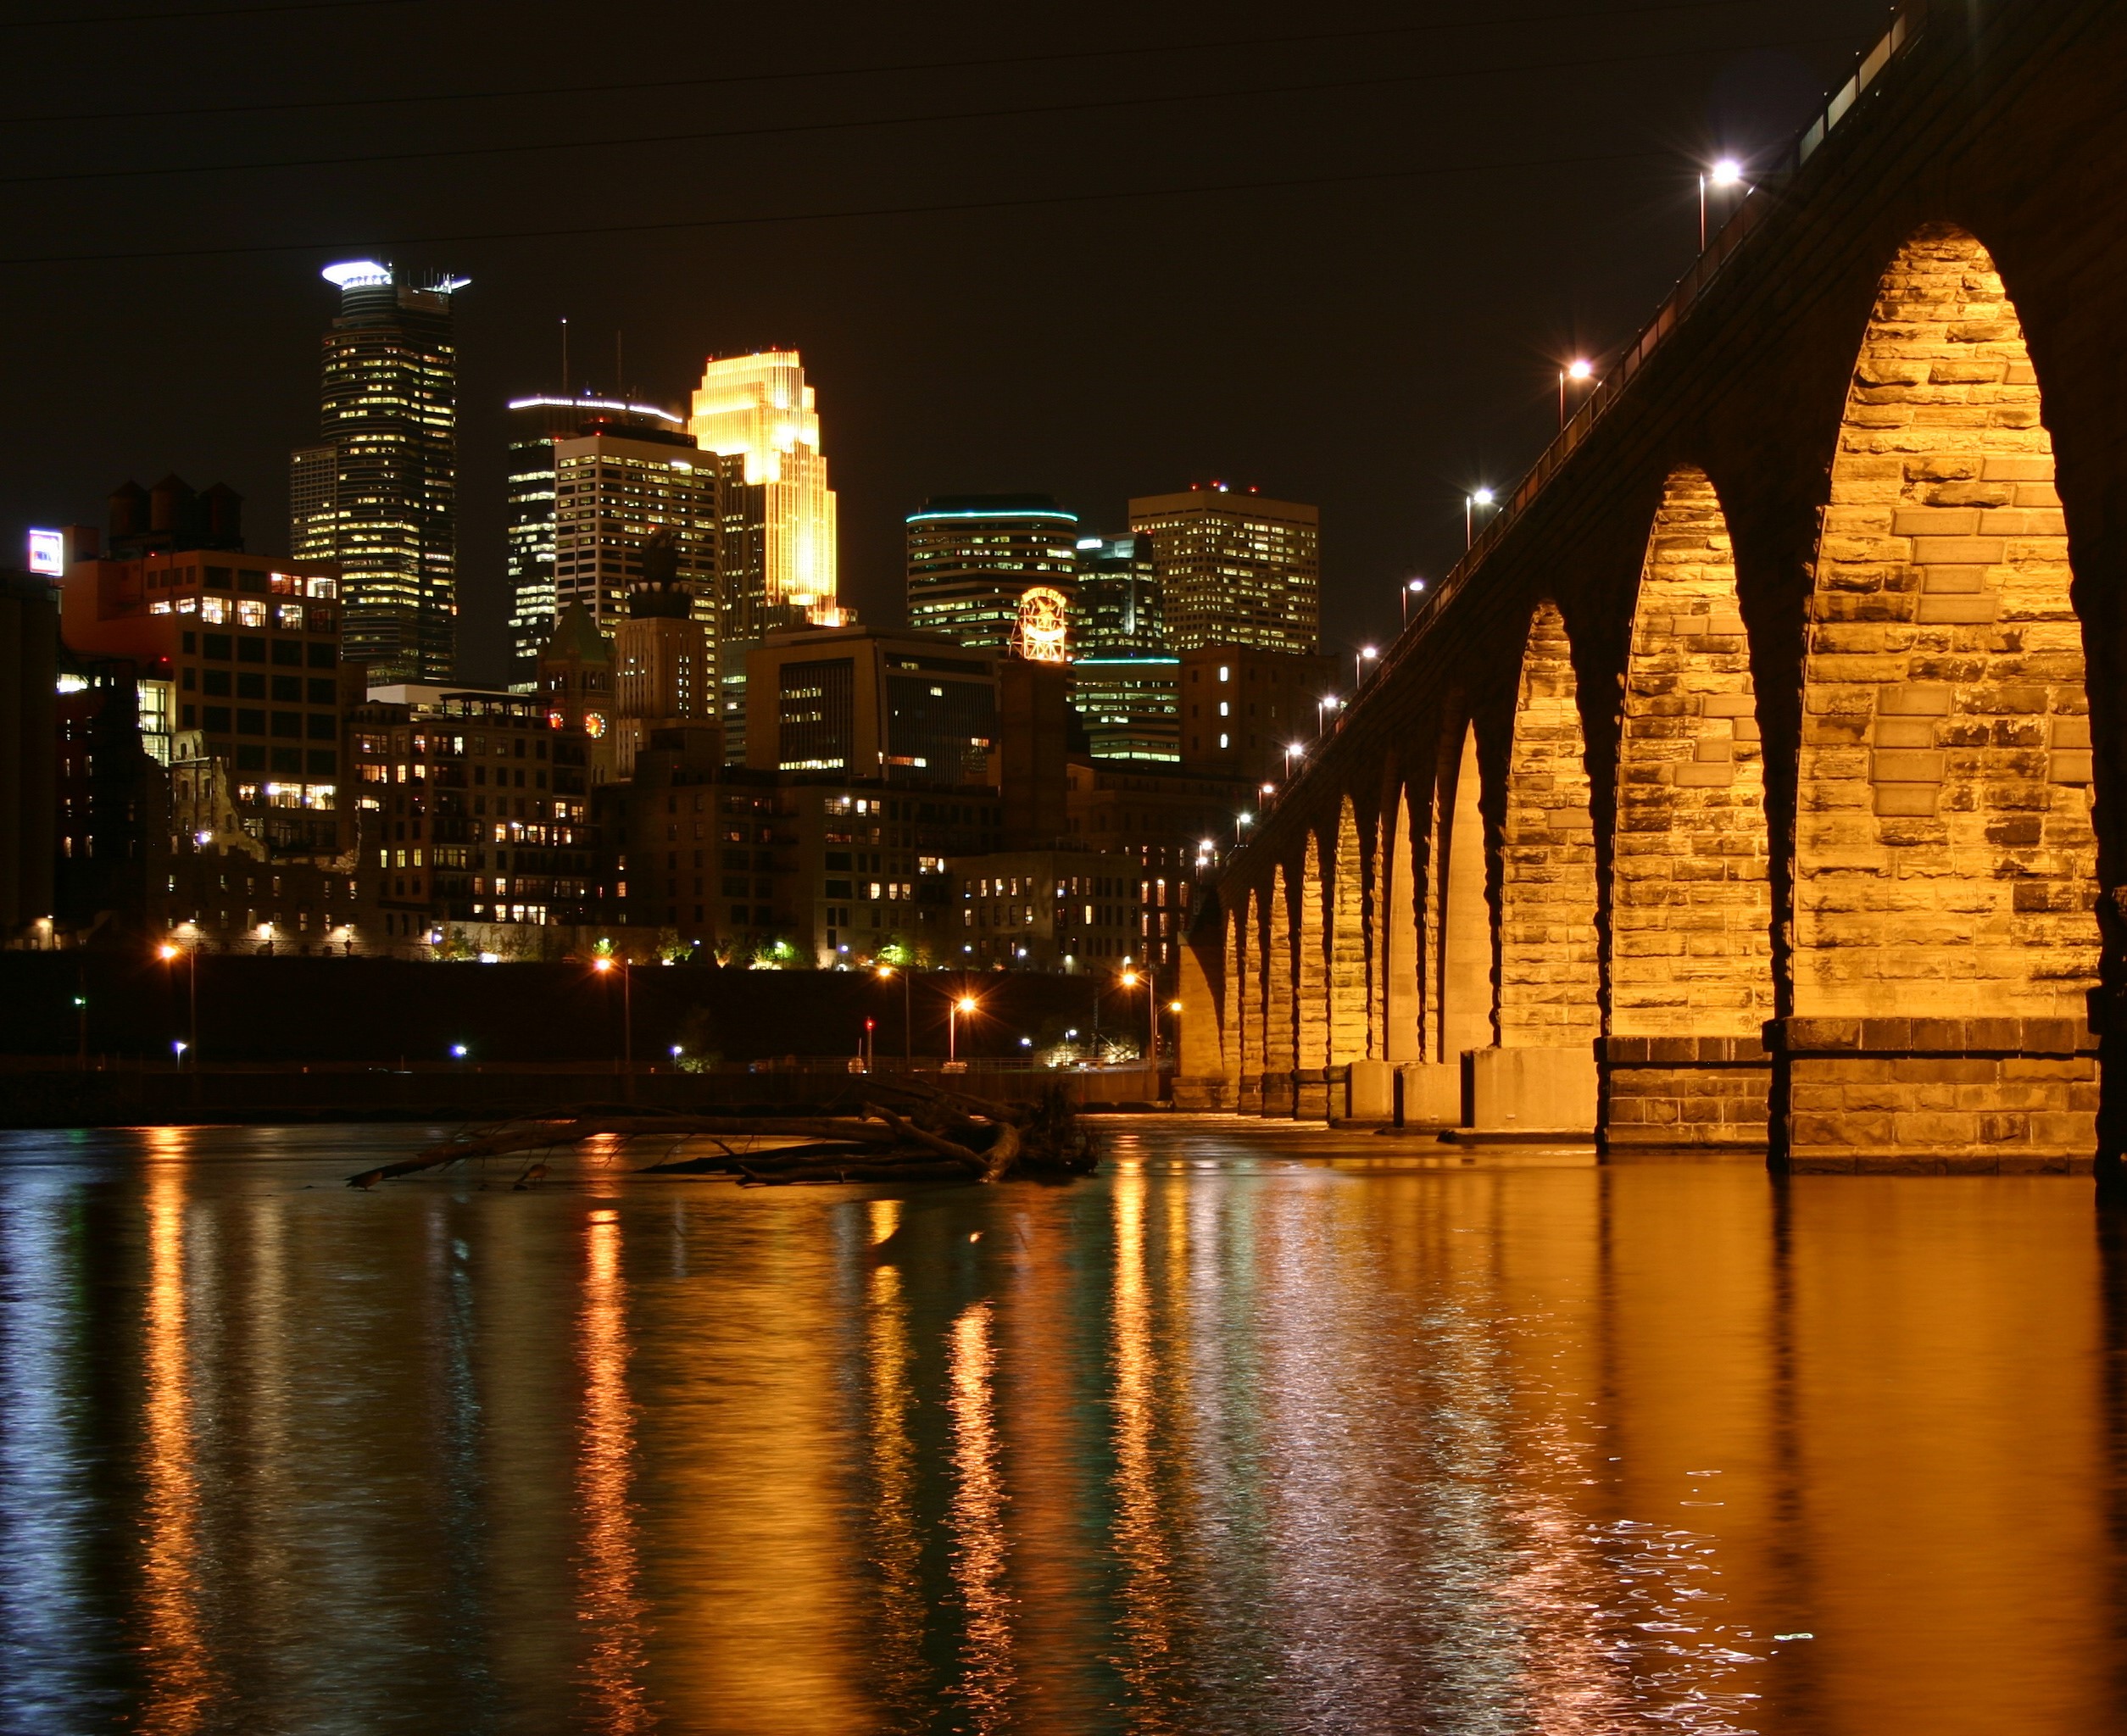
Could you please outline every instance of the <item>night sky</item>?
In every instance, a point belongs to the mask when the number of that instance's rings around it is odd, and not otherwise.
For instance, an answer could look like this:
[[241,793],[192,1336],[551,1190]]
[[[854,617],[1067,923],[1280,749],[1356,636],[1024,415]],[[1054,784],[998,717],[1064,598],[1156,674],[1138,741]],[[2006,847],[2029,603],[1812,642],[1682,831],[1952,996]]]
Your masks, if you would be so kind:
[[28,524],[102,520],[103,496],[123,478],[226,481],[246,495],[249,547],[284,550],[286,452],[316,433],[317,337],[337,308],[320,265],[365,254],[459,271],[461,677],[498,679],[504,652],[499,412],[508,397],[560,387],[559,319],[569,319],[574,382],[683,407],[705,353],[794,344],[816,388],[841,514],[843,596],[874,621],[901,620],[901,517],[932,492],[1052,492],[1099,531],[1124,528],[1127,497],[1219,477],[1322,507],[1328,648],[1388,632],[1403,576],[1441,572],[1462,547],[1463,490],[1512,482],[1555,426],[1558,359],[1627,341],[1692,256],[1699,164],[1778,147],[1887,22],[1878,0],[1658,4],[1534,0],[1495,8],[1416,3],[855,7],[417,0],[276,6],[24,0],[0,12],[0,47],[11,68],[0,363],[8,435],[0,481],[0,564],[17,565]]

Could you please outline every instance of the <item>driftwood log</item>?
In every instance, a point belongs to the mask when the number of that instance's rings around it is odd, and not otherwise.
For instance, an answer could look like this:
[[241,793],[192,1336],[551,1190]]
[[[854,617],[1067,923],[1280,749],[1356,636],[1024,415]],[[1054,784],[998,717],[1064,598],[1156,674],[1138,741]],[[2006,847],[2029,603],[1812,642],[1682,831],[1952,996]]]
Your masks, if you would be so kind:
[[[1098,1155],[1061,1087],[1053,1087],[1035,1104],[1005,1104],[915,1080],[871,1081],[865,1087],[870,1096],[900,1098],[898,1108],[866,1100],[859,1114],[814,1116],[698,1115],[593,1106],[509,1120],[453,1137],[407,1158],[348,1177],[348,1186],[359,1188],[473,1159],[548,1151],[596,1137],[678,1142],[704,1138],[717,1147],[715,1154],[671,1158],[643,1166],[641,1173],[674,1176],[723,1175],[746,1185],[896,1181],[955,1181],[989,1183],[1016,1176],[1063,1179],[1094,1170]],[[514,1185],[522,1190],[547,1174],[547,1166],[535,1156]],[[765,1149],[734,1150],[732,1139],[786,1141]]]

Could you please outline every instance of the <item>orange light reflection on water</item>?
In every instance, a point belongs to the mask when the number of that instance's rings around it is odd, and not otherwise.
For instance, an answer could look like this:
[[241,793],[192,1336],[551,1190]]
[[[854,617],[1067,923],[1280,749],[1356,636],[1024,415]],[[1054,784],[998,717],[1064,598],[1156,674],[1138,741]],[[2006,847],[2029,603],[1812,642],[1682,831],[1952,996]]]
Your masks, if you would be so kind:
[[965,1614],[962,1674],[955,1693],[972,1711],[978,1732],[1003,1728],[1010,1715],[1014,1677],[1011,1600],[1006,1578],[1008,1549],[997,1423],[993,1400],[994,1350],[990,1305],[980,1301],[962,1310],[949,1332],[947,1379],[955,1484],[950,1506],[953,1580]]
[[[144,1323],[145,1388],[142,1596],[148,1689],[141,1728],[172,1735],[202,1729],[214,1685],[203,1643],[198,1568],[199,1490],[195,1468],[188,1348],[185,1247],[187,1177],[175,1162],[155,1162],[148,1177],[146,1210],[148,1279]],[[182,1155],[182,1135],[175,1130],[156,1130],[150,1141],[157,1159]]]
[[653,1713],[642,1679],[646,1657],[645,1601],[640,1594],[632,1493],[634,1429],[626,1380],[629,1351],[619,1214],[610,1209],[592,1211],[584,1230],[585,1274],[578,1336],[584,1384],[576,1488],[584,1535],[578,1566],[578,1616],[590,1630],[590,1646],[581,1669],[587,1699],[596,1709],[599,1729],[619,1736],[652,1727]]

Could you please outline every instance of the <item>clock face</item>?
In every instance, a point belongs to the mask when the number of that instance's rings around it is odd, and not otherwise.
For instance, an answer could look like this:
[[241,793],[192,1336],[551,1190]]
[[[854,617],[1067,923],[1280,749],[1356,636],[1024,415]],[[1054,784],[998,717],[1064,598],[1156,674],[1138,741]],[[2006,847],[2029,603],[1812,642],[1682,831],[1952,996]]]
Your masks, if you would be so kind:
[[587,733],[593,739],[602,737],[606,730],[607,723],[604,715],[596,711],[587,711],[584,719],[584,725]]

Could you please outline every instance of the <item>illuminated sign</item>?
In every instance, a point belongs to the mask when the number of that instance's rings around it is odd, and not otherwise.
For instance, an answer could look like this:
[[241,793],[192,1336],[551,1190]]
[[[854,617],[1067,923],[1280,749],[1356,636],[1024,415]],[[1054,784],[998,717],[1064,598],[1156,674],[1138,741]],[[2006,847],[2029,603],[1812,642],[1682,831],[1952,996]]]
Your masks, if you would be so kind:
[[65,570],[65,539],[63,532],[54,530],[32,529],[28,532],[28,569],[33,573],[64,577]]
[[1037,586],[1024,592],[1020,600],[1016,647],[1022,659],[1030,661],[1061,664],[1067,660],[1067,630],[1068,599],[1063,593],[1051,587]]

